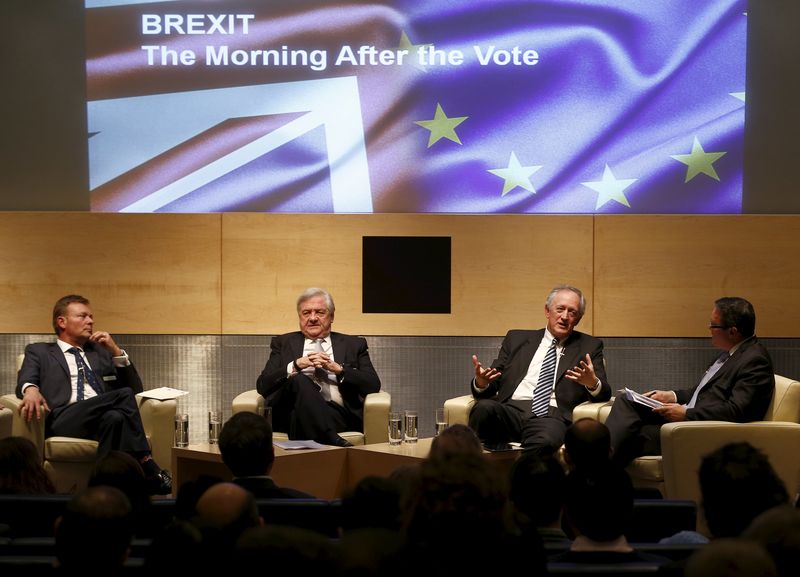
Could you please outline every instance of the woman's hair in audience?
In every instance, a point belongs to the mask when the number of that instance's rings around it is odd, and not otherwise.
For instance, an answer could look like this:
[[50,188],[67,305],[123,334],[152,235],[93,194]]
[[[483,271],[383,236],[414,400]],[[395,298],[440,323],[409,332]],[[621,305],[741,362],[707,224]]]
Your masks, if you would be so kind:
[[55,487],[44,468],[38,451],[33,442],[26,438],[17,436],[11,436],[0,440],[0,494],[55,494]]

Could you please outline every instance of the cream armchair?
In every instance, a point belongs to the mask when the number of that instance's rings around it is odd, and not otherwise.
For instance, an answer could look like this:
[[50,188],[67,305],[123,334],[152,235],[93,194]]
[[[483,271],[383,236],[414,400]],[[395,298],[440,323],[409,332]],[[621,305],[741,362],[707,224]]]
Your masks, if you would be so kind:
[[[13,394],[7,394],[0,397],[0,404],[11,411],[11,434],[15,436],[23,436],[33,441],[43,459],[43,464],[55,486],[58,493],[73,493],[85,487],[95,463],[98,443],[93,440],[68,437],[53,437],[45,438],[44,420],[27,422],[19,414],[20,400]],[[174,420],[177,404],[174,399],[163,401],[136,396],[146,435],[150,444],[153,457],[161,467],[168,466],[171,461],[171,454],[174,432]],[[17,361],[17,370],[21,367],[23,355],[19,355]]]
[[[636,487],[646,487],[658,489],[666,499],[689,499],[699,502],[700,496],[697,472],[703,456],[728,442],[747,441],[765,452],[776,471],[784,481],[790,493],[796,490],[800,476],[800,468],[795,451],[786,447],[800,447],[800,382],[775,374],[775,393],[763,421],[747,423],[734,423],[718,421],[689,421],[664,424],[661,429],[662,456],[646,456],[635,459],[627,468]],[[574,420],[585,417],[606,421],[614,399],[606,403],[593,403],[581,405],[574,411]]]
[[[361,445],[388,442],[388,416],[391,404],[391,395],[383,390],[375,393],[368,394],[365,398],[364,409],[364,432],[353,431],[340,433],[340,436],[354,445]],[[232,401],[232,413],[246,412],[263,413],[265,399],[253,388],[238,395]],[[288,435],[284,432],[274,432],[274,440],[288,440]]]

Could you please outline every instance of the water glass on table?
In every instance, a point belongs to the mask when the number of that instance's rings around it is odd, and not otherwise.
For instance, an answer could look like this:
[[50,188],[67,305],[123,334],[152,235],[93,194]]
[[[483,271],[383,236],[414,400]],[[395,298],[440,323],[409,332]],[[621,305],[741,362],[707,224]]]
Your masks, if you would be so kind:
[[189,417],[188,413],[177,413],[175,416],[175,423],[174,442],[176,447],[186,447],[189,443]]
[[412,444],[417,442],[418,438],[418,415],[417,411],[409,410],[405,411],[404,432],[404,442]]
[[222,415],[221,411],[215,410],[209,410],[208,415],[208,440],[209,444],[217,444],[222,424]]
[[435,436],[438,436],[448,425],[447,415],[445,409],[442,407],[440,407],[435,409]]
[[403,414],[399,412],[394,411],[389,413],[388,428],[388,441],[390,445],[400,445],[403,439],[403,427],[402,429]]

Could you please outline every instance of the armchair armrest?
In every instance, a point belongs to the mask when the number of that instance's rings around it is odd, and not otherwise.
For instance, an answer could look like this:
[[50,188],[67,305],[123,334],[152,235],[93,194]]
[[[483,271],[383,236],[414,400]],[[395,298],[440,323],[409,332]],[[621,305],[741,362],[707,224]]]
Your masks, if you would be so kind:
[[24,419],[20,416],[19,411],[22,401],[13,394],[7,394],[0,397],[0,404],[1,404],[12,411],[12,427],[11,434],[14,436],[19,436],[27,438],[35,444],[42,459],[44,455],[44,417],[40,420],[33,419],[29,422]]
[[260,395],[256,389],[252,389],[243,392],[236,396],[232,402],[232,413],[235,414],[241,412],[251,412],[261,414],[263,410],[265,399]]
[[800,424],[776,421],[765,421],[746,423],[735,423],[719,421],[684,421],[664,424],[661,429],[662,458],[665,486],[665,497],[672,499],[690,499],[700,502],[700,493],[698,475],[699,466],[703,457],[714,450],[728,443],[746,441],[764,452],[791,495],[796,491],[800,474],[795,451],[787,449],[800,446]]
[[364,432],[365,444],[370,444],[388,442],[388,414],[390,410],[391,402],[390,393],[383,391],[369,394],[365,397],[364,410]]
[[595,402],[587,401],[578,405],[573,410],[573,422],[574,422],[582,418],[590,418],[601,422],[605,422],[614,400],[614,397],[608,401],[600,402]]
[[444,402],[445,415],[447,419],[448,425],[459,424],[468,425],[469,415],[475,402],[475,398],[471,395],[465,395],[448,399]]
[[174,437],[174,420],[177,408],[177,401],[173,399],[161,400],[149,398],[144,398],[136,396],[145,433],[149,440],[153,459],[162,467],[169,467],[171,462],[171,453]]

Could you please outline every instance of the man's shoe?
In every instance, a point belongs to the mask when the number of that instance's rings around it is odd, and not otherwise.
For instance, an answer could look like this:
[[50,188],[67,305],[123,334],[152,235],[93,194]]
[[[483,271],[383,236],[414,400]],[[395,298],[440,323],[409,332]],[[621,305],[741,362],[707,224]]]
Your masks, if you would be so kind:
[[151,495],[168,495],[172,493],[172,478],[170,473],[167,469],[162,469],[154,476],[147,479]]
[[354,445],[348,441],[340,436],[337,435],[329,444],[334,446],[343,447],[351,447]]

